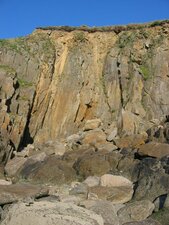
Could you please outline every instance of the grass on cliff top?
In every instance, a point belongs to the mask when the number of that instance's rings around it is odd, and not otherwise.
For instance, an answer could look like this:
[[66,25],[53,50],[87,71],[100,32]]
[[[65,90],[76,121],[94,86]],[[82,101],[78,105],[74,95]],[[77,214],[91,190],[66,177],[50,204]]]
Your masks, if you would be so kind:
[[38,27],[35,29],[46,30],[58,30],[70,32],[77,30],[82,31],[86,31],[90,33],[97,32],[111,32],[113,31],[118,34],[119,33],[123,31],[133,30],[137,29],[153,27],[157,26],[161,26],[165,24],[169,23],[169,20],[162,20],[160,21],[155,21],[150,23],[138,24],[132,24],[121,26],[109,26],[93,27],[89,27],[85,25],[79,27],[71,26],[52,26],[42,27]]

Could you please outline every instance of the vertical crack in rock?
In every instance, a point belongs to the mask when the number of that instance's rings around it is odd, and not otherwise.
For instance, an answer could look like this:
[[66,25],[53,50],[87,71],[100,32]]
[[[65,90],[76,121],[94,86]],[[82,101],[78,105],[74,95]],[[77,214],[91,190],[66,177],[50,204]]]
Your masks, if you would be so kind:
[[105,78],[103,73],[102,75],[101,81],[102,85],[103,91],[105,98],[106,103],[109,109],[110,115],[112,120],[112,113],[111,112],[112,110],[108,100],[108,95],[106,89]]
[[124,106],[123,92],[122,81],[120,67],[120,62],[117,61],[117,66],[118,76],[119,82],[120,94],[122,109]]
[[29,108],[27,116],[27,121],[24,129],[22,138],[21,139],[17,150],[19,151],[21,150],[29,144],[32,144],[33,142],[33,138],[31,136],[29,128],[30,121],[33,107],[35,98],[36,96],[36,91],[35,91],[33,96],[32,103],[33,104],[29,105]]

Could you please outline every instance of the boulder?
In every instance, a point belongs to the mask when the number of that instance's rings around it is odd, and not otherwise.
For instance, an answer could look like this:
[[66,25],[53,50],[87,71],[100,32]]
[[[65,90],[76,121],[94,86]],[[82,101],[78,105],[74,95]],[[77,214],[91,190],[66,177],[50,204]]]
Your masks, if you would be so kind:
[[140,221],[144,220],[151,215],[155,207],[153,203],[152,203],[148,200],[143,200],[141,201],[137,201],[130,203],[126,204],[126,206],[122,208],[118,211],[118,216],[121,222],[121,224],[123,224],[127,222]]
[[0,179],[0,186],[3,185],[11,185],[13,183],[11,181],[7,181],[7,180]]
[[107,141],[109,141],[110,142],[114,140],[118,133],[118,131],[117,127],[114,127],[111,131],[110,129],[107,135],[107,139],[106,137]]
[[94,202],[91,207],[89,207],[87,208],[95,212],[96,214],[101,215],[104,221],[104,224],[108,224],[119,225],[120,223],[119,224],[119,219],[117,215],[117,208],[115,204],[114,206],[111,202],[107,201],[99,200],[98,201],[94,201]]
[[55,156],[52,156],[47,158],[42,162],[38,162],[34,161],[31,159],[26,161],[25,163],[20,169],[17,174],[18,179],[24,179],[29,181],[32,183],[51,184],[57,184],[59,185],[65,183],[69,183],[74,180],[76,179],[76,174],[74,169],[70,167],[67,163],[60,159]]
[[74,204],[78,206],[79,206],[82,200],[83,199],[79,196],[71,195],[59,195],[59,201],[65,203],[69,203]]
[[169,193],[169,174],[166,174],[161,166],[161,164],[159,160],[154,158],[146,158],[139,162],[141,163],[136,165],[135,169],[135,173],[138,174],[137,183],[135,187],[135,192],[133,197],[136,201],[137,200],[147,199],[153,202],[156,198],[162,195],[165,195]]
[[143,134],[137,134],[124,137],[118,139],[114,139],[115,145],[119,148],[137,148],[142,145],[146,143],[145,142],[147,139],[148,135],[145,133],[141,133]]
[[131,200],[133,195],[133,188],[129,187],[131,186],[112,187],[94,186],[96,187],[90,187],[89,190],[89,194],[91,193],[96,195],[98,198],[98,199],[111,201],[112,203],[117,204],[122,204],[127,202]]
[[70,190],[69,194],[72,195],[78,196],[82,198],[83,199],[87,199],[88,192],[88,188],[87,184],[81,183],[79,184]]
[[90,176],[86,178],[83,182],[83,183],[87,184],[88,187],[98,186],[100,183],[100,177],[94,176]]
[[46,143],[40,145],[39,143],[37,147],[37,148],[44,152],[48,155],[57,155],[61,156],[65,153],[66,149],[64,144],[60,142],[56,141],[49,141],[45,142]]
[[38,202],[35,202],[28,207],[23,203],[21,203],[15,204],[8,208],[4,214],[3,219],[1,223],[1,225],[23,225],[23,220],[25,225],[79,225],[103,225],[104,223],[102,217],[93,212],[83,208],[77,206],[73,204],[64,203],[60,202],[55,202],[57,203],[46,201],[42,201]]
[[[123,148],[123,151],[119,152],[123,155],[122,156],[119,162],[117,167],[118,173],[118,174],[123,176],[130,180],[134,183],[135,182],[137,182],[138,178],[139,172],[140,171],[136,170],[137,166],[140,162],[140,160],[136,159],[135,158],[134,154],[127,153],[129,152],[127,150],[125,155],[124,151],[127,149],[124,150]],[[134,153],[133,150],[132,153]]]
[[101,120],[99,119],[94,119],[90,120],[87,120],[85,123],[84,127],[84,131],[93,130],[97,128],[101,125]]
[[118,149],[118,147],[112,143],[107,142],[103,144],[98,144],[96,143],[95,147],[96,147],[98,151],[102,151],[105,150],[109,152],[110,152],[114,151]]
[[101,129],[97,128],[98,129],[91,130],[87,132],[85,132],[84,137],[82,141],[83,144],[88,144],[92,146],[95,146],[97,144],[102,144],[106,143],[106,135]]
[[75,168],[77,172],[81,177],[86,178],[89,176],[99,176],[104,174],[108,172],[109,172],[110,168],[111,168],[110,165],[105,156],[106,154],[106,152],[104,151],[98,152],[92,151],[90,151],[85,154],[79,157],[73,166],[73,168]]
[[23,150],[15,153],[15,156],[20,157],[27,157],[31,155],[36,154],[36,151],[34,145],[30,144],[28,144]]
[[66,140],[66,147],[69,149],[73,149],[74,151],[75,146],[76,148],[78,144],[80,144],[84,134],[82,132],[81,134],[79,133],[77,134],[73,134],[67,137]]
[[15,176],[15,175],[21,166],[25,165],[24,164],[27,160],[26,158],[20,157],[14,157],[14,158],[8,161],[5,167],[5,173],[6,173],[8,177],[12,177]]
[[11,185],[0,185],[0,205],[8,204],[11,203],[28,198],[37,198],[48,195],[48,189],[44,187],[27,184],[13,184]]
[[117,176],[109,174],[103,174],[105,175],[101,176],[100,180],[100,184],[101,186],[110,187],[130,187],[132,190],[133,185],[132,182],[124,177],[120,176]]
[[150,142],[141,146],[140,147],[138,153],[142,156],[148,156],[157,158],[161,158],[165,156],[169,155],[169,144],[164,143]]
[[116,151],[111,152],[106,155],[106,157],[109,163],[111,168],[111,172],[115,174],[116,174],[116,173],[118,170],[118,168],[117,168],[123,156],[120,152],[116,150]]

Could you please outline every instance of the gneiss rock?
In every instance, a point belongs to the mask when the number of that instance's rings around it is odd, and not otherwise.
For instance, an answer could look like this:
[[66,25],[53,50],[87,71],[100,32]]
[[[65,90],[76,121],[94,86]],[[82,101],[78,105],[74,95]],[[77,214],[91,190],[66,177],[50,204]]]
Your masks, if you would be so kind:
[[25,199],[26,198],[36,198],[48,195],[48,188],[27,184],[13,184],[11,185],[0,185],[0,205],[2,205],[14,202]]
[[139,221],[141,221],[145,219],[152,214],[153,211],[155,207],[153,203],[152,203],[148,200],[141,200],[143,201],[138,201],[130,203],[128,203],[125,207],[121,208],[118,212],[118,215],[122,224],[126,222]]
[[104,223],[102,217],[93,212],[88,210],[81,207],[77,207],[76,205],[59,202],[53,203],[55,202],[42,201],[40,202],[36,202],[28,207],[23,203],[14,204],[6,210],[4,217],[3,215],[3,220],[0,225],[24,225],[31,225],[85,225],[103,225]]
[[169,144],[164,143],[150,142],[146,144],[141,146],[139,149],[138,153],[142,156],[149,156],[159,158],[161,158],[165,156],[169,155]]

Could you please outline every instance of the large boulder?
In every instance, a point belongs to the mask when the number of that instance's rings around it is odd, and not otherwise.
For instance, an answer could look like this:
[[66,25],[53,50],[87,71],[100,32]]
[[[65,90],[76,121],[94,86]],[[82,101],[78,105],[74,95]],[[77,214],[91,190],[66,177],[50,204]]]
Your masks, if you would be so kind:
[[150,142],[141,146],[140,147],[138,153],[142,156],[148,156],[157,158],[161,158],[165,156],[169,155],[169,144],[164,143]]
[[24,164],[27,160],[26,158],[22,157],[14,157],[14,158],[8,161],[5,167],[5,173],[6,173],[8,177],[12,177],[15,176],[15,175],[21,166],[25,165]]
[[143,134],[137,134],[124,137],[118,139],[114,139],[114,141],[117,147],[122,148],[137,148],[142,145],[146,143],[145,142],[147,138],[148,137],[146,133],[141,133]]
[[166,174],[164,170],[161,166],[161,165],[160,161],[154,158],[144,158],[135,168],[136,172],[138,175],[136,186],[135,185],[134,199],[138,200],[147,199],[153,202],[156,198],[162,195],[168,194],[169,192],[169,174]]
[[97,186],[93,187],[90,187],[89,190],[89,195],[92,194],[94,194],[98,199],[111,201],[112,203],[116,204],[120,204],[125,203],[131,200],[133,195],[133,188],[130,186],[107,187],[101,186]]
[[24,179],[31,182],[32,183],[51,184],[57,184],[59,185],[65,183],[69,183],[72,181],[76,179],[76,175],[75,170],[71,167],[64,161],[60,159],[55,156],[51,156],[47,158],[42,162],[36,161],[31,160],[31,159],[26,161],[24,165],[21,167],[17,173],[17,177],[20,179]]
[[48,195],[49,190],[48,189],[44,187],[27,184],[15,184],[11,185],[0,185],[0,205],[2,205],[14,202],[28,198],[36,198]]
[[90,151],[85,154],[79,157],[73,167],[74,167],[79,175],[85,178],[86,178],[89,176],[95,176],[93,175],[99,176],[104,174],[110,171],[110,167],[111,169],[110,164],[105,156],[108,153],[104,151],[99,152],[91,151]]
[[59,202],[39,201],[41,202],[36,202],[28,207],[23,203],[21,203],[15,204],[9,207],[4,214],[3,219],[1,223],[1,225],[31,225],[85,225],[103,225],[104,223],[102,217],[93,212],[83,208],[77,206],[73,204],[70,204]]
[[125,207],[121,208],[118,212],[118,215],[120,219],[121,223],[122,224],[126,222],[139,221],[141,221],[145,219],[152,214],[153,211],[155,207],[153,203],[152,203],[148,200],[144,200],[142,201],[138,201],[130,203],[128,203]]
[[108,224],[119,225],[119,219],[117,215],[117,206],[108,201],[99,200],[95,201],[94,201],[92,205],[89,207],[87,208],[102,216],[104,221],[104,224]]
[[126,186],[131,188],[131,190],[133,186],[132,182],[124,177],[120,176],[117,176],[109,174],[105,174],[102,176],[101,177],[100,185],[102,186],[109,187],[126,187]]

